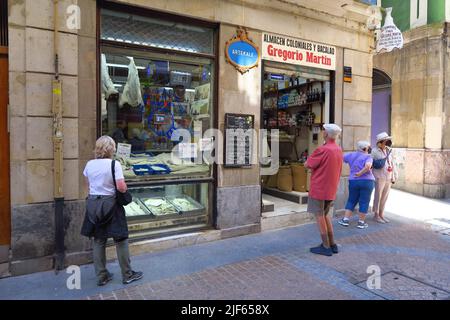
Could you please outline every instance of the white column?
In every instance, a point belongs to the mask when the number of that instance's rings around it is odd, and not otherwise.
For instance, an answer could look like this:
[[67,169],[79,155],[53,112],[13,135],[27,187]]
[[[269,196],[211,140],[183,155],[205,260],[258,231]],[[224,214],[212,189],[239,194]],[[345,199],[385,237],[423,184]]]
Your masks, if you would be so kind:
[[411,0],[410,9],[410,27],[411,29],[417,27],[422,26],[427,24],[427,16],[428,0]]
[[445,20],[448,22],[450,22],[450,0],[446,0],[445,3]]

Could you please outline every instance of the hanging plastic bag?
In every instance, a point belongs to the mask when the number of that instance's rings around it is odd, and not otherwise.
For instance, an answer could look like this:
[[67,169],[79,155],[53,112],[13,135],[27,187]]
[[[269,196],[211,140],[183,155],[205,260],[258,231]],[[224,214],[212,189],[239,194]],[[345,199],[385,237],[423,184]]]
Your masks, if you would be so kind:
[[115,88],[113,82],[110,77],[108,71],[107,63],[106,62],[106,58],[105,54],[101,54],[101,72],[102,88],[102,92],[107,100],[111,94],[117,94],[118,92]]
[[123,107],[124,104],[128,104],[132,107],[136,107],[143,106],[143,101],[142,97],[139,77],[137,68],[132,57],[127,58],[131,60],[128,69],[128,78],[126,83],[122,94],[119,100],[119,107]]

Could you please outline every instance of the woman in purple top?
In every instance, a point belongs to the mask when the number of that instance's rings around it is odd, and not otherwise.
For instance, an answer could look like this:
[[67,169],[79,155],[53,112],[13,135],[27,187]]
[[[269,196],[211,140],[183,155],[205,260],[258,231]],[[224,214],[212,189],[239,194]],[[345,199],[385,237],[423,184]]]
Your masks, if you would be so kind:
[[357,144],[358,151],[346,154],[344,157],[344,162],[349,164],[350,168],[349,185],[349,197],[345,209],[346,209],[344,218],[339,221],[338,223],[344,226],[349,226],[349,220],[357,204],[359,203],[359,219],[357,227],[361,229],[367,228],[368,226],[365,220],[374,186],[375,177],[372,173],[372,164],[373,160],[370,154],[371,152],[370,143],[366,141],[359,141]]

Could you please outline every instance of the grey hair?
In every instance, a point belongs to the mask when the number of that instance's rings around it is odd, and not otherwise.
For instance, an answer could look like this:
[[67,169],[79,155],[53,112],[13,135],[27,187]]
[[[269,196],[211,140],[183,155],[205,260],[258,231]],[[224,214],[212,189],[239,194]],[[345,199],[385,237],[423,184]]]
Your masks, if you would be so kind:
[[362,151],[370,146],[370,143],[367,141],[361,140],[363,141],[358,141],[357,144],[357,149],[360,151]]
[[324,124],[323,127],[327,134],[328,138],[336,140],[339,136],[342,131],[342,130],[338,125],[330,123],[326,124]]
[[99,138],[96,142],[95,149],[95,158],[98,159],[112,158],[113,157],[115,152],[116,152],[116,144],[114,140],[109,136],[104,135]]

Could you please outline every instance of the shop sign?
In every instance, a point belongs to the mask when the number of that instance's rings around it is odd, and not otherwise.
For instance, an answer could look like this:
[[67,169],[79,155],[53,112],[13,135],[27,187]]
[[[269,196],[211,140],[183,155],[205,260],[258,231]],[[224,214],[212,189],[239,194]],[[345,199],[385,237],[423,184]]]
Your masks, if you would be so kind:
[[336,60],[336,49],[334,46],[330,46],[314,42],[294,38],[270,33],[263,33],[262,38],[262,59],[279,62],[305,66],[330,70],[335,70]]
[[403,46],[403,36],[401,32],[395,24],[392,15],[392,8],[386,8],[386,14],[384,26],[381,29],[376,49],[377,53],[386,52],[391,52],[394,48],[401,49]]
[[210,138],[201,138],[199,142],[199,147],[200,151],[210,151],[214,149],[214,141],[212,137],[208,137]]
[[116,154],[117,157],[126,158],[130,158],[131,152],[131,144],[119,143],[118,142]]
[[344,82],[351,83],[352,81],[352,67],[344,66]]
[[225,55],[227,62],[234,66],[241,74],[243,74],[253,68],[258,67],[259,57],[259,48],[248,38],[248,34],[246,30],[242,29],[237,29],[237,35],[233,37],[233,38],[226,42],[225,49]]
[[179,151],[179,158],[181,159],[185,159],[196,158],[197,156],[197,144],[195,143],[180,143],[179,145],[178,143]]
[[270,74],[270,80],[280,81],[284,80],[284,75],[282,74]]
[[246,168],[250,168],[252,164],[251,162],[253,158],[253,138],[254,120],[254,116],[250,114],[237,114],[225,113],[225,146],[224,151],[225,153],[224,158],[225,160],[224,167]]

